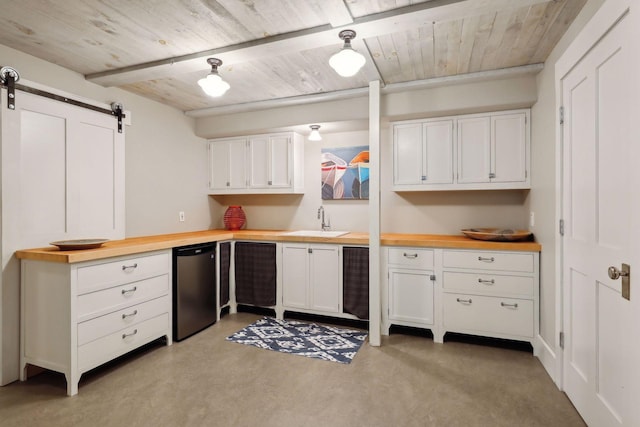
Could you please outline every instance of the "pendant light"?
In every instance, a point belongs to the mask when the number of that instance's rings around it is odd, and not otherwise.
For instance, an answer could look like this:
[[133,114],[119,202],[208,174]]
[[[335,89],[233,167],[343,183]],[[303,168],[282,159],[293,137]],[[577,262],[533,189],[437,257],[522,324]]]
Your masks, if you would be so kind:
[[320,125],[310,125],[311,131],[308,137],[309,142],[310,141],[320,141],[323,139],[322,138],[319,132]]
[[344,40],[344,45],[341,51],[331,56],[329,63],[332,68],[342,77],[350,77],[356,74],[362,67],[366,61],[364,56],[352,49],[350,41],[356,37],[356,32],[352,30],[342,30],[339,34],[340,39]]
[[223,95],[231,86],[221,78],[218,72],[218,67],[222,65],[222,60],[215,58],[208,58],[207,62],[211,67],[211,72],[205,77],[198,80],[198,83],[206,94],[213,97],[218,97]]

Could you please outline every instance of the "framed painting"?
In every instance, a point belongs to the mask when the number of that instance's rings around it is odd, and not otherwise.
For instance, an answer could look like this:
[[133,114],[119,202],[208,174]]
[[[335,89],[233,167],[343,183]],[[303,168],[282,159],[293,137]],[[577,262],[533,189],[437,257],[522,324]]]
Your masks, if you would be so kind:
[[369,197],[369,146],[353,146],[351,147],[325,148],[321,149],[321,171],[322,199],[325,200],[367,200]]

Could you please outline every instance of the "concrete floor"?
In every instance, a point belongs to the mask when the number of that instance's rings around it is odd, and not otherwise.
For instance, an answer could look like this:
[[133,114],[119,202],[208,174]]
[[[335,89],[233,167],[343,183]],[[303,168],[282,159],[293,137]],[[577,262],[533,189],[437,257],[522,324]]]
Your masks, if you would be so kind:
[[0,423],[1,427],[20,426],[116,426],[120,427],[141,426],[368,426],[519,426],[584,426],[584,423],[565,395],[558,390],[537,359],[527,352],[459,342],[436,344],[429,338],[400,334],[383,337],[383,346],[375,348],[365,343],[349,365],[284,354],[225,341],[226,337],[261,317],[255,314],[241,313],[225,316],[222,321],[204,331],[170,347],[157,343],[140,352],[86,374],[81,379],[78,396],[67,398],[64,376],[48,372],[0,388]]

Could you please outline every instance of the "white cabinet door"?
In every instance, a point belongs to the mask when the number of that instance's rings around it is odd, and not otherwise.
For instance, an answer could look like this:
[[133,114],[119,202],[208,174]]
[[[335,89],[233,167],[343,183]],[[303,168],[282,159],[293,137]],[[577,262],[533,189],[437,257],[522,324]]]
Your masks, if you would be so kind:
[[308,299],[307,295],[309,271],[308,252],[308,246],[304,244],[283,244],[282,269],[283,291],[283,305],[287,307],[298,308],[308,308]]
[[249,186],[253,188],[268,188],[270,180],[270,165],[271,161],[270,144],[270,139],[267,135],[262,137],[252,138],[249,141],[249,150],[248,154],[249,162]]
[[425,166],[423,168],[425,176],[422,182],[424,184],[452,184],[454,176],[453,167],[453,120],[444,120],[425,123],[423,126],[424,146],[424,162]]
[[389,319],[416,323],[430,325],[434,323],[434,286],[431,278],[432,272],[428,271],[391,268],[389,270]]
[[210,189],[238,189],[246,187],[246,139],[233,139],[209,142],[209,169]]
[[526,120],[526,114],[522,111],[521,113],[492,116],[491,121],[492,139],[492,154],[491,158],[492,170],[492,175],[491,182],[524,182],[527,178],[527,172],[526,167],[527,163]]
[[309,281],[311,297],[310,305],[310,309],[328,312],[339,312],[341,299],[340,290],[340,282],[339,267],[340,269],[339,247],[332,245],[314,245],[310,247],[309,267]]
[[422,184],[424,175],[423,167],[424,161],[424,149],[422,135],[422,124],[418,122],[408,124],[394,125],[393,131],[394,167],[394,185],[409,185]]
[[491,120],[489,116],[483,117],[464,118],[458,119],[458,172],[457,183],[486,183],[490,182],[491,166]]
[[291,177],[293,168],[292,147],[291,137],[287,135],[285,136],[274,136],[269,138],[270,142],[270,178],[268,183],[270,187],[291,187]]

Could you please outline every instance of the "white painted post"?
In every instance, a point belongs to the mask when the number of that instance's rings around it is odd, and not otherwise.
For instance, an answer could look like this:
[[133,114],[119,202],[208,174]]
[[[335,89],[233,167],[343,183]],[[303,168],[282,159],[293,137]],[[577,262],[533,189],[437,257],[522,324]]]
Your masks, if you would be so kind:
[[369,185],[369,288],[369,343],[373,346],[381,346],[381,308],[380,265],[381,261],[380,240],[380,86],[380,81],[370,81],[369,88],[369,148],[370,154],[369,166],[370,170]]

